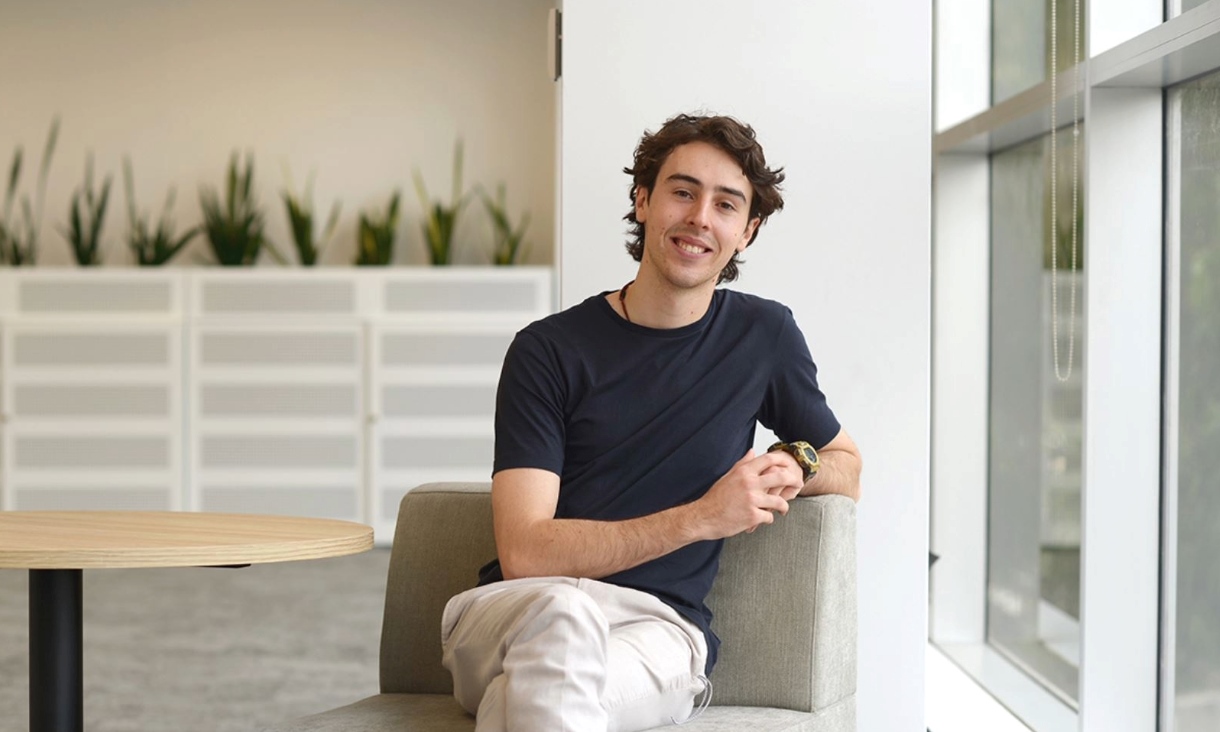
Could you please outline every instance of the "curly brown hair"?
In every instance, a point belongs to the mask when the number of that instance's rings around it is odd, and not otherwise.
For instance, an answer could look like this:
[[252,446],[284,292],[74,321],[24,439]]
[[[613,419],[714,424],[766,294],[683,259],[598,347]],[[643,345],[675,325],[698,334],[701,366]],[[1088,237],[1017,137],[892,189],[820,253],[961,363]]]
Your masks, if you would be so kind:
[[[625,245],[635,262],[641,261],[644,249],[645,227],[635,216],[635,202],[638,191],[642,188],[651,194],[662,166],[672,151],[682,145],[694,142],[705,142],[721,149],[737,161],[753,189],[749,211],[749,220],[759,219],[759,224],[746,246],[752,244],[761,226],[771,214],[783,208],[784,202],[780,191],[785,175],[782,168],[768,169],[761,145],[757,142],[753,128],[730,117],[680,114],[671,118],[655,133],[645,133],[635,151],[633,166],[624,168],[623,172],[633,177],[629,197],[632,205],[624,219],[630,223],[629,233],[632,238]],[[719,275],[718,283],[734,281],[738,277],[739,254],[735,253]]]

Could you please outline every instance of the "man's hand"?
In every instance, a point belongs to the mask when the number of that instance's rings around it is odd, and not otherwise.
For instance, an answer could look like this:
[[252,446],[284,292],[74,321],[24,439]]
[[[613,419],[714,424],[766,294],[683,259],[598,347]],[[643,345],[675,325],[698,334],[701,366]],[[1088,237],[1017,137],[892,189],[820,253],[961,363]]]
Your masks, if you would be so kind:
[[751,532],[761,525],[773,523],[775,511],[785,515],[788,510],[788,501],[801,490],[803,474],[793,458],[785,453],[767,453],[756,457],[752,448],[691,507],[697,509],[698,530],[706,540],[724,538],[744,532]]

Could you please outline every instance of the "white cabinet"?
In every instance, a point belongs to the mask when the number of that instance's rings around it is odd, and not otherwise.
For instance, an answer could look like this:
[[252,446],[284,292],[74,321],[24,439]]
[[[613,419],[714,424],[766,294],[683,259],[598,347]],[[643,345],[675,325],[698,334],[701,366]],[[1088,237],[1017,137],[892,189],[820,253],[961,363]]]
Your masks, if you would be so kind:
[[504,353],[517,329],[554,311],[550,268],[457,268],[442,269],[277,271],[264,270],[0,272],[0,506],[10,509],[163,509],[323,516],[369,522],[383,543],[392,537],[398,501],[413,486],[428,480],[487,480],[492,466],[494,395]]
[[400,499],[412,486],[435,480],[489,480],[494,446],[493,423],[496,387],[504,354],[516,331],[552,311],[551,277],[548,269],[487,270],[470,268],[452,271],[443,284],[411,272],[389,274],[381,288],[383,317],[370,326],[370,457],[372,493],[371,520],[379,535],[391,535]]
[[189,339],[190,508],[215,512],[284,513],[358,520],[364,519],[362,382],[364,371],[364,330],[358,305],[358,279],[340,274],[255,272],[207,272],[192,276]]
[[172,276],[146,277],[121,274],[24,272],[7,274],[0,281],[0,379],[2,385],[3,449],[0,464],[0,496],[5,509],[181,509],[182,505],[182,379],[181,280]]

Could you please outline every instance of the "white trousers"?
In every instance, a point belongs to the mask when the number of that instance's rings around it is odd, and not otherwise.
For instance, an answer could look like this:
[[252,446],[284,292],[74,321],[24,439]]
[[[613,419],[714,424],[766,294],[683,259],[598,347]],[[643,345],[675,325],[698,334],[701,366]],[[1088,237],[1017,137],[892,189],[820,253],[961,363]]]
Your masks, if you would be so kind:
[[705,690],[706,640],[699,628],[652,595],[595,580],[551,577],[504,581],[469,590],[449,600],[442,619],[443,664],[453,675],[455,697],[468,712],[476,715],[476,732],[633,732],[689,719],[697,696]]

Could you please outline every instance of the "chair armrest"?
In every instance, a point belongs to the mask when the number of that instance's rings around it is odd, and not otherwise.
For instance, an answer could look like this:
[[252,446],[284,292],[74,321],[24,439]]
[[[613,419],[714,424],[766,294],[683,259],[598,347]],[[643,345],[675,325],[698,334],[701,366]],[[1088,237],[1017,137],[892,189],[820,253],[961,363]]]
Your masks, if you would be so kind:
[[452,677],[441,665],[440,622],[443,610],[450,597],[476,585],[479,567],[496,555],[490,499],[490,483],[431,483],[413,489],[402,499],[388,573],[380,658],[380,684],[382,693],[452,693]]
[[742,534],[725,541],[719,574],[707,603],[714,613],[713,628],[722,639],[720,658],[712,677],[714,684],[714,705],[771,706],[809,712],[825,709],[855,693],[857,652],[856,538],[856,504],[849,497],[829,495],[792,500],[788,514],[750,534]]

